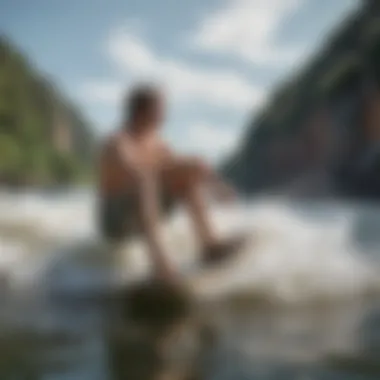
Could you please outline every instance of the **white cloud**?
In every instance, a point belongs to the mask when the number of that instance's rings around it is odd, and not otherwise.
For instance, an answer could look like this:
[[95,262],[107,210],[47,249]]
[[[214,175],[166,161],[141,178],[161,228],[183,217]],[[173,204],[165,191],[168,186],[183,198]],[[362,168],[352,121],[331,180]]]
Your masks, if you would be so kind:
[[186,129],[186,139],[183,140],[182,147],[185,151],[196,154],[201,154],[212,161],[218,160],[225,156],[233,150],[238,142],[239,135],[235,129],[220,127],[202,122],[198,122]]
[[123,70],[127,69],[135,73],[155,73],[157,70],[157,63],[159,63],[159,58],[155,56],[146,44],[136,36],[129,32],[121,30],[117,30],[112,32],[108,40],[107,49],[110,56],[117,65]]
[[341,0],[331,7],[331,11],[320,13],[317,28],[310,36],[305,35],[304,42],[295,44],[276,41],[280,35],[281,29],[293,14],[311,1],[309,0],[221,0],[222,5],[219,9],[204,17],[191,35],[190,43],[193,48],[203,50],[210,53],[218,53],[236,57],[259,65],[280,67],[293,65],[295,63],[302,64],[316,48],[326,34],[326,31],[330,31],[341,19],[360,6],[360,2],[356,0]]
[[258,64],[282,64],[291,63],[305,54],[305,49],[292,46],[277,46],[274,41],[280,27],[290,14],[303,4],[304,0],[224,0],[225,6],[203,19],[197,29],[194,36],[191,40],[193,45],[204,50],[236,55]]
[[[172,98],[177,101],[198,101],[209,105],[241,109],[251,109],[261,104],[265,96],[263,89],[251,84],[248,79],[236,71],[213,68],[206,69],[193,64],[176,59],[168,58],[157,53],[140,38],[127,31],[117,30],[111,34],[107,44],[108,54],[124,75],[135,80],[154,80],[164,84]],[[122,86],[126,84],[119,82],[94,81],[85,86],[86,95],[93,99],[101,101],[108,101],[113,104],[120,95]]]

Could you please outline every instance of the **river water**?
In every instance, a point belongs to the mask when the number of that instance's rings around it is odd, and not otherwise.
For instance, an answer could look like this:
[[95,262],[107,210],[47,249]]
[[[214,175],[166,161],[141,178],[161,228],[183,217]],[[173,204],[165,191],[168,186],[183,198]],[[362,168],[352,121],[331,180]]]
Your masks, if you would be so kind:
[[[274,198],[253,200],[234,207],[212,207],[212,216],[221,235],[243,229],[252,237],[244,252],[228,267],[201,275],[196,271],[187,277],[210,325],[218,332],[215,343],[203,355],[203,379],[380,379],[380,282],[379,278],[380,218],[380,205],[336,202],[289,202]],[[106,246],[97,236],[93,216],[95,199],[87,190],[60,194],[22,193],[0,193],[0,379],[88,380],[111,379],[110,342],[104,328],[108,313],[103,298],[120,286],[137,280],[149,273],[149,264],[140,241],[136,240],[116,250]],[[197,246],[188,219],[179,209],[162,229],[171,258],[180,269],[196,264]]]

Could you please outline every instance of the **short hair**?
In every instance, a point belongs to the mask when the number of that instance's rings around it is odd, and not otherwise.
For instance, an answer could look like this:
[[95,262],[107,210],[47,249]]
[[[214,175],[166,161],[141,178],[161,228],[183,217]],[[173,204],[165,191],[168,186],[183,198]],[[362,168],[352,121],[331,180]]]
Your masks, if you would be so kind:
[[134,117],[135,115],[145,111],[158,102],[161,97],[161,92],[159,88],[153,85],[147,84],[139,84],[134,87],[129,93],[126,100],[125,105],[125,116]]

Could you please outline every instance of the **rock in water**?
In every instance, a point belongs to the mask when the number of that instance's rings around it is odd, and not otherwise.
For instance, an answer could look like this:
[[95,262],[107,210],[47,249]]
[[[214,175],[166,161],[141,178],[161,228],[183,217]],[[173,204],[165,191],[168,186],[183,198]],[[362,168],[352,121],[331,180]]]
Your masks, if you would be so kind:
[[194,300],[190,291],[183,286],[175,286],[157,281],[150,281],[136,286],[127,291],[124,299],[122,312],[125,318],[138,325],[158,329],[164,329],[171,326],[179,321],[186,319],[191,316],[194,308]]

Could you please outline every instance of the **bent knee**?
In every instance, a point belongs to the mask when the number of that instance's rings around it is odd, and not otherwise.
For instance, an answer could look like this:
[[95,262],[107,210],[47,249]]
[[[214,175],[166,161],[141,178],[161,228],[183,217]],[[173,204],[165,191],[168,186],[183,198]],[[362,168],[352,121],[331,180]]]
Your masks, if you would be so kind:
[[165,168],[163,172],[163,179],[164,185],[173,195],[178,196],[182,196],[187,194],[189,190],[202,183],[206,178],[209,172],[209,168],[202,160],[196,159],[191,159],[187,160],[179,161],[169,167]]

